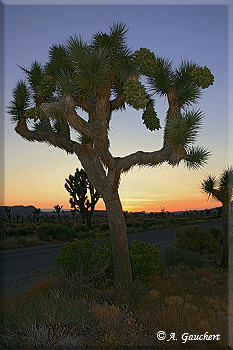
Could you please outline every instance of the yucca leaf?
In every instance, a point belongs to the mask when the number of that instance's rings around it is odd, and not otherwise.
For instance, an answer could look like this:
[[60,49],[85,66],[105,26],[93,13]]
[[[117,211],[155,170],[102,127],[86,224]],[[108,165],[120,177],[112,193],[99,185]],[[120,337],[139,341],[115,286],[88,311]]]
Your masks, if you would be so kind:
[[56,73],[62,69],[66,70],[70,68],[70,62],[69,64],[68,54],[66,49],[65,46],[61,45],[52,45],[50,49],[48,54],[49,56],[49,60],[47,64],[45,66],[45,74],[54,76]]
[[201,188],[202,192],[208,195],[208,197],[212,196],[212,197],[216,198],[215,194],[214,193],[215,189],[217,185],[217,180],[215,175],[208,175],[201,183]]
[[25,117],[26,110],[29,108],[30,102],[30,93],[28,88],[26,84],[23,80],[20,80],[13,89],[12,92],[13,100],[10,101],[10,105],[7,108],[7,112],[12,115],[11,116],[12,120],[15,122]]
[[101,49],[99,49],[92,52],[87,52],[85,56],[77,64],[77,69],[75,72],[75,82],[78,86],[81,91],[88,93],[92,92],[96,93],[106,86],[110,83],[110,75],[111,77],[110,64],[109,59],[106,52]]
[[154,92],[162,96],[168,93],[171,89],[173,85],[174,81],[174,73],[172,67],[173,62],[171,60],[158,57],[157,58],[157,66],[153,73],[149,79],[149,83],[152,90]]
[[197,147],[191,147],[186,151],[188,156],[187,157],[184,161],[188,169],[192,170],[196,170],[204,166],[207,162],[212,153],[207,149],[199,146],[195,146]]
[[73,75],[71,71],[65,71],[62,69],[54,75],[56,80],[57,86],[57,93],[60,95],[62,95],[68,92],[69,93],[73,95],[77,95],[77,90],[74,83],[73,79]]
[[191,62],[187,61],[182,61],[179,67],[176,71],[174,77],[174,85],[176,89],[176,94],[179,101],[180,106],[182,107],[186,105],[191,105],[191,104],[196,102],[197,100],[201,95],[201,89],[193,82],[191,74],[190,74],[193,70],[193,69],[198,67],[199,66],[191,61]]
[[220,176],[219,183],[219,190],[222,191],[226,190],[229,186],[230,187],[232,188],[233,184],[233,169],[230,165],[229,167],[225,168]]
[[186,147],[191,144],[195,141],[198,133],[202,125],[203,117],[203,113],[199,110],[194,110],[192,111],[188,111],[182,114],[175,114],[169,117],[166,126],[166,132],[169,139],[175,146],[182,146]]
[[34,94],[36,94],[36,88],[39,84],[42,78],[44,73],[43,70],[43,65],[36,61],[32,63],[30,69],[30,73],[27,74],[27,79],[32,89]]

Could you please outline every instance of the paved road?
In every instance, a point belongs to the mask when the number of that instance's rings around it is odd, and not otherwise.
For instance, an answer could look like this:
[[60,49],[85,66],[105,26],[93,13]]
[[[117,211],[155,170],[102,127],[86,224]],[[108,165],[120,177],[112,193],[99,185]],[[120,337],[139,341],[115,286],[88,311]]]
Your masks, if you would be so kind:
[[[0,272],[1,280],[4,281],[4,290],[10,293],[11,292],[20,291],[30,287],[40,276],[50,270],[55,257],[61,250],[60,245],[50,245],[50,246],[15,249],[6,251],[0,251]],[[157,248],[162,251],[173,243],[174,239],[174,228],[169,228],[160,230],[131,234],[127,237],[130,245],[135,239],[143,240],[146,243],[156,244]],[[212,226],[221,228],[222,224],[221,221],[216,221],[212,222],[200,224],[202,229],[207,229]]]

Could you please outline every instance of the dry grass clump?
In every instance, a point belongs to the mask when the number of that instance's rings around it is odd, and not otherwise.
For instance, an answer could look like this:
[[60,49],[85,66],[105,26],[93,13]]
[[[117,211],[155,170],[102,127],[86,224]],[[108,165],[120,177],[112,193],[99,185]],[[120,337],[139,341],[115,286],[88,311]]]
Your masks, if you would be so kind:
[[100,341],[101,345],[108,348],[124,346],[128,346],[132,347],[137,346],[148,346],[152,344],[152,337],[147,334],[144,328],[144,325],[137,320],[133,313],[126,306],[110,305],[106,303],[102,304],[97,303],[91,307],[91,311],[95,320],[97,324],[97,328],[100,336]]
[[[155,335],[162,330],[168,334],[175,333],[177,338],[176,347],[181,341],[181,335],[186,332],[193,334],[203,334],[208,331],[211,334],[220,334],[220,341],[216,341],[223,346],[227,346],[228,335],[227,331],[228,325],[228,306],[227,283],[227,273],[221,269],[216,269],[208,267],[196,270],[188,270],[181,266],[176,266],[170,273],[170,278],[167,276],[153,279],[147,298],[142,299],[137,312],[137,317],[144,325],[146,324],[150,334],[154,332]],[[161,342],[158,342],[157,347],[162,346]]]
[[40,293],[48,290],[55,286],[57,286],[61,284],[61,279],[58,277],[50,273],[51,274],[48,274],[40,280],[35,282],[33,286],[29,289],[26,291],[27,295],[31,295],[31,296],[40,294]]

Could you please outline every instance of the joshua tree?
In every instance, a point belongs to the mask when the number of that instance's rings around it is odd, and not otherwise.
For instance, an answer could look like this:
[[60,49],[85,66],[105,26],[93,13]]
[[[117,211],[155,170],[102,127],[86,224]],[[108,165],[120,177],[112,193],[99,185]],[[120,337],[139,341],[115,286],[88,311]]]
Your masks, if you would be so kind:
[[[183,162],[190,168],[196,169],[206,163],[210,151],[193,145],[202,122],[202,111],[188,108],[200,98],[201,90],[213,84],[214,77],[207,67],[203,68],[192,62],[182,61],[178,68],[174,69],[171,60],[162,58],[145,48],[131,52],[126,43],[126,27],[121,23],[112,25],[109,33],[97,32],[88,44],[78,36],[72,36],[63,45],[54,45],[50,48],[48,62],[42,65],[35,61],[29,68],[22,68],[26,75],[26,82],[19,81],[13,91],[13,97],[8,110],[16,124],[16,132],[29,141],[45,142],[77,156],[81,163],[91,183],[101,196],[105,204],[109,223],[114,269],[114,279],[116,295],[124,301],[130,300],[133,283],[124,214],[118,192],[121,175],[136,166],[148,166],[153,167],[166,163],[172,166],[176,166]],[[121,157],[113,156],[110,151],[109,125],[115,111],[124,110],[127,104],[142,112],[142,122],[151,133],[161,128],[160,123],[154,108],[156,95],[166,97],[168,105],[165,121],[163,143],[160,149],[149,152],[138,151],[129,155]],[[80,135],[78,140],[71,137],[71,130],[75,130]],[[80,115],[80,108],[87,113],[87,120]],[[29,120],[35,124],[33,130],[28,124]],[[142,84],[142,77],[147,87]],[[34,106],[30,105],[33,100]]]
[[41,209],[39,208],[35,208],[33,212],[33,214],[35,217],[37,222],[39,222],[39,216],[41,213]]
[[229,224],[230,206],[232,197],[233,179],[233,169],[230,165],[229,167],[223,170],[222,174],[217,179],[215,175],[208,175],[205,180],[201,181],[201,187],[203,192],[210,197],[216,199],[222,203],[222,209],[223,231],[223,252],[221,265],[224,267],[228,266],[229,237]]
[[73,177],[71,174],[67,180],[66,178],[65,189],[69,192],[71,197],[69,201],[71,205],[71,208],[75,208],[76,210],[80,212],[82,218],[82,222],[87,224],[88,227],[91,228],[91,221],[96,203],[97,203],[100,197],[98,193],[88,180],[88,177],[83,169],[79,170],[78,167]]
[[6,206],[4,210],[9,221],[11,227],[14,227],[12,226],[11,213],[11,208],[7,207]]
[[58,215],[59,223],[61,223],[60,212],[63,206],[61,206],[57,204],[57,205],[54,206],[55,211]]

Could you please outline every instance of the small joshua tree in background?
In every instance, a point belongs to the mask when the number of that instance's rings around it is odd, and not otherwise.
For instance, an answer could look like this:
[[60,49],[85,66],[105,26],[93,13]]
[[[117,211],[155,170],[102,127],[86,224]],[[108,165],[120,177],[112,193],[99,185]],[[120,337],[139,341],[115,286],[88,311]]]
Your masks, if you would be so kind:
[[71,174],[67,180],[66,178],[65,189],[69,192],[71,197],[69,201],[71,205],[71,208],[75,209],[75,210],[80,212],[82,219],[82,223],[86,223],[89,228],[91,228],[91,220],[93,216],[94,209],[100,197],[100,196],[96,190],[91,184],[88,180],[88,177],[83,169],[79,170],[78,167],[73,177]]
[[33,212],[33,214],[35,217],[37,222],[39,222],[39,216],[41,212],[41,209],[39,208],[37,209],[36,207]]
[[9,221],[11,227],[12,227],[11,214],[11,208],[7,207],[6,206],[4,210]]
[[229,239],[229,228],[230,206],[232,197],[233,181],[233,170],[232,166],[227,167],[229,168],[224,169],[218,180],[215,175],[208,175],[205,180],[202,181],[201,185],[202,191],[210,197],[216,199],[222,203],[222,209],[223,231],[223,254],[222,259],[221,266],[226,267],[228,266],[228,261]]
[[57,204],[57,205],[54,206],[55,212],[58,214],[58,218],[60,224],[61,223],[60,212],[63,206],[64,205],[61,206]]

